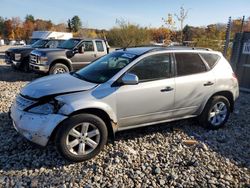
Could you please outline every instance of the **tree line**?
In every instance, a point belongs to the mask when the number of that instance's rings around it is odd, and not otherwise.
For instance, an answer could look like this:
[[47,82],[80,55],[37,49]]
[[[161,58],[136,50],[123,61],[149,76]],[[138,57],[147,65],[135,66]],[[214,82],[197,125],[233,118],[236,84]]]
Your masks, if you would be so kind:
[[[41,30],[42,31],[49,31],[72,32],[77,37],[100,38],[107,39],[110,45],[119,47],[132,46],[146,45],[153,41],[159,43],[163,42],[167,45],[174,41],[175,42],[183,43],[190,46],[208,47],[217,50],[222,50],[225,38],[226,30],[226,24],[218,23],[200,27],[196,27],[187,25],[184,26],[184,22],[188,15],[188,12],[182,7],[179,14],[168,14],[166,18],[162,18],[163,25],[159,28],[143,27],[138,24],[131,23],[125,20],[116,20],[116,25],[112,28],[108,30],[89,29],[85,29],[79,16],[74,16],[65,23],[54,24],[51,20],[36,19],[31,15],[27,15],[23,20],[18,17],[6,18],[0,17],[0,38],[12,40],[28,40],[33,31]],[[232,22],[231,41],[233,38],[235,33],[239,32],[242,28],[242,23],[241,19],[234,19]],[[243,31],[250,31],[250,18],[248,18],[243,26]],[[177,30],[176,22],[180,22],[181,28]]]

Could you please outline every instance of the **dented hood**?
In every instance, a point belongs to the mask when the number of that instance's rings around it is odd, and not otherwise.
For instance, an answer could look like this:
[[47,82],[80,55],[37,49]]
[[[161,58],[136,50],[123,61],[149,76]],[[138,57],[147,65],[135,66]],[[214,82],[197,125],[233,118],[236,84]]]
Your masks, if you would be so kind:
[[58,75],[53,75],[40,78],[28,84],[21,90],[21,94],[24,96],[36,99],[52,95],[57,95],[74,92],[81,91],[89,90],[97,86],[97,84],[84,81],[75,77],[70,74],[56,74]]

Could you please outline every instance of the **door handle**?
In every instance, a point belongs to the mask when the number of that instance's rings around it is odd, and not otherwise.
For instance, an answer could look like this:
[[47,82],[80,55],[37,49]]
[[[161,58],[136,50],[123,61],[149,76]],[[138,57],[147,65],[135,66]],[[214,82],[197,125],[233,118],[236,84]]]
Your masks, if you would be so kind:
[[165,92],[172,91],[174,88],[168,86],[165,88],[160,90],[161,92]]
[[93,54],[95,58],[96,56],[97,58],[97,54]]
[[210,86],[214,84],[213,82],[209,81],[205,83],[204,82],[204,86]]

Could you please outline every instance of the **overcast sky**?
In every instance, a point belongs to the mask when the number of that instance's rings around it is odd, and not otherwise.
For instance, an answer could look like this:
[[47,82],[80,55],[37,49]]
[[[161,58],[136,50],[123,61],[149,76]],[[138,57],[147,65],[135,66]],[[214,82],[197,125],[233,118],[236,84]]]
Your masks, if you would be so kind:
[[122,0],[70,0],[0,0],[1,9],[0,16],[9,18],[18,16],[24,19],[26,14],[31,14],[36,18],[49,19],[56,23],[66,22],[68,18],[78,15],[81,19],[84,26],[89,28],[108,29],[115,25],[116,18],[121,18],[134,23],[142,25],[140,26],[158,27],[163,24],[161,17],[167,17],[167,13],[178,13],[181,5],[190,10],[185,23],[186,24],[194,26],[204,26],[213,23],[227,23],[229,15],[236,19],[243,16],[250,16],[250,0]]

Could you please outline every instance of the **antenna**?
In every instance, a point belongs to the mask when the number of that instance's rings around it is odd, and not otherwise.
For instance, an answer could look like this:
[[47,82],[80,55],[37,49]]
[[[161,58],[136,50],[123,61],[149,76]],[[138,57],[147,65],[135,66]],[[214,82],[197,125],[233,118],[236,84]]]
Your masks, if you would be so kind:
[[126,49],[127,49],[132,42],[132,39],[131,39],[126,46],[122,48],[124,52]]

